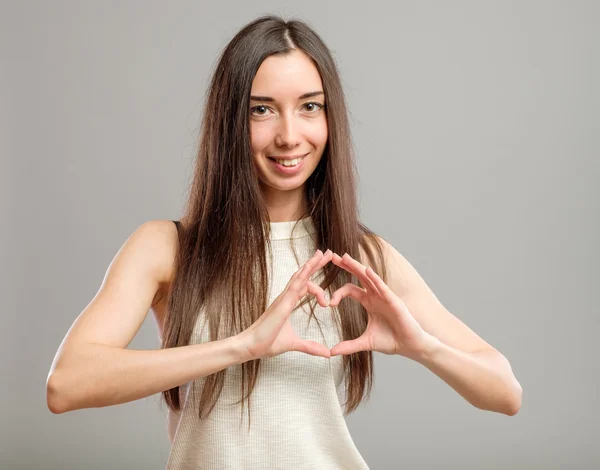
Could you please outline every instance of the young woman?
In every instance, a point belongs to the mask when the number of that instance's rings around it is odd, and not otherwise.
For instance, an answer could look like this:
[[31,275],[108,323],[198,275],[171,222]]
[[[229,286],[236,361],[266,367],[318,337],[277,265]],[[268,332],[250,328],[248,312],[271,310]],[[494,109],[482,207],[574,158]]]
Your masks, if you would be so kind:
[[[116,255],[96,296],[74,322],[55,357],[47,384],[48,407],[55,413],[124,403],[162,392],[168,408],[168,430],[172,447],[167,468],[242,469],[345,469],[368,468],[352,441],[343,418],[370,394],[373,376],[373,351],[413,359],[433,371],[475,407],[512,415],[519,410],[522,391],[505,358],[443,307],[418,273],[394,247],[360,223],[358,216],[355,171],[345,100],[334,60],[320,37],[305,23],[265,16],[245,26],[225,48],[212,79],[203,117],[200,144],[189,199],[180,221],[150,220],[136,229]],[[163,342],[161,350],[145,351],[126,349],[151,308]]]

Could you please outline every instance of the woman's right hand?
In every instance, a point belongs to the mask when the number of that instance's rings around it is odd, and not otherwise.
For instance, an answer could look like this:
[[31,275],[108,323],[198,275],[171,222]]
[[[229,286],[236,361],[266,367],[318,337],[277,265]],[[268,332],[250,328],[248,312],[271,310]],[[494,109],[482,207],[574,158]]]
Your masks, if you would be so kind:
[[293,274],[282,293],[275,299],[264,313],[248,328],[238,335],[247,349],[251,360],[266,357],[273,357],[288,351],[298,351],[317,356],[331,357],[330,350],[324,345],[317,342],[309,341],[299,338],[293,329],[289,319],[292,312],[307,293],[314,295],[321,306],[325,307],[329,305],[322,288],[310,280],[312,276],[332,259],[332,253],[329,249],[324,254],[318,249],[314,256],[301,267],[297,272]]

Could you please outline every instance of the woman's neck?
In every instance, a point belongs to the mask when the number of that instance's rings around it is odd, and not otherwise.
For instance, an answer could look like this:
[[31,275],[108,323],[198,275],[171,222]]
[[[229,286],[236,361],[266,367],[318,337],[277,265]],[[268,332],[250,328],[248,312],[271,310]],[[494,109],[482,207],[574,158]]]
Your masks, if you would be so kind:
[[299,220],[306,212],[308,208],[304,190],[304,186],[294,190],[286,191],[275,190],[271,187],[269,191],[263,191],[263,195],[269,216],[270,222],[283,222]]

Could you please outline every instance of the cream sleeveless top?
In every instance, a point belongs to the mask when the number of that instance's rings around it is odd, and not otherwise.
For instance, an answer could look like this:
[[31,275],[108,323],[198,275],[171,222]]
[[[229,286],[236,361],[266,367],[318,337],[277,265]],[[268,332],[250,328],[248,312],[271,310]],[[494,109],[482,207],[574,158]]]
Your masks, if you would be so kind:
[[[240,399],[241,365],[228,367],[222,393],[210,415],[200,422],[197,413],[197,406],[204,378],[180,386],[182,409],[178,414],[168,409],[167,424],[169,438],[172,445],[167,464],[167,470],[186,470],[190,469],[223,470],[251,469],[288,470],[369,469],[354,444],[343,417],[344,382],[342,356],[336,356],[329,359],[292,351],[275,357],[262,359],[257,383],[250,397],[251,425],[249,432],[247,408],[241,413],[241,404],[232,405]],[[271,223],[272,256],[266,256],[270,275],[269,304],[281,293],[292,275],[299,268],[290,245],[294,244],[300,264],[306,262],[316,250],[314,225],[310,217],[296,221]],[[333,309],[320,307],[317,302],[315,312],[321,328],[314,319],[308,322],[310,310],[308,306],[294,310],[290,318],[294,329],[300,338],[320,342],[331,348],[342,339],[333,315]],[[203,328],[203,317],[201,313],[196,324],[191,343],[196,344],[209,341],[208,328]],[[321,271],[311,278],[315,283],[322,280]]]

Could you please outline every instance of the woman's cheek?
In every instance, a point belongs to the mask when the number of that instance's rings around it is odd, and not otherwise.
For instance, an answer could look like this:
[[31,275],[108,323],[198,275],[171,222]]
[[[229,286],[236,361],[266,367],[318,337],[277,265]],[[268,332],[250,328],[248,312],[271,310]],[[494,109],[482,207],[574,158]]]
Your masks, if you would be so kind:
[[327,141],[328,137],[328,129],[325,121],[322,125],[315,128],[312,134],[312,140],[314,143],[315,147],[320,148],[324,147]]
[[270,145],[271,137],[271,132],[267,126],[253,125],[251,128],[251,140],[252,148],[254,152],[260,152]]

